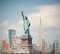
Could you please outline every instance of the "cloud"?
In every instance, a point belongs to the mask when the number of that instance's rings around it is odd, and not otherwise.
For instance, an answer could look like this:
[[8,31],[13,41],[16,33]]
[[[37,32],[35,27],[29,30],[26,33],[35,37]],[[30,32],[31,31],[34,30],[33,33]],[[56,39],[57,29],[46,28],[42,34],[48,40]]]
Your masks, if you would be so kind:
[[1,43],[2,39],[7,39],[8,37],[8,31],[9,23],[6,19],[6,21],[0,22],[0,41]]
[[8,21],[3,21],[5,22],[0,22],[0,26],[5,26],[9,24]]
[[19,36],[23,34],[23,21],[21,20],[19,20],[18,23],[10,25],[11,26],[7,29],[12,29],[16,30],[17,36]]
[[43,5],[41,6],[36,7],[36,9],[40,11],[36,12],[35,12],[29,15],[28,14],[29,20],[30,20],[32,25],[34,26],[38,26],[40,22],[39,23],[41,17],[42,22],[42,26],[45,27],[55,27],[59,25],[60,25],[59,20],[60,22],[60,18],[56,18],[59,16],[60,16],[60,15],[57,14],[60,14],[59,11],[59,6],[57,5],[44,5],[46,6]]

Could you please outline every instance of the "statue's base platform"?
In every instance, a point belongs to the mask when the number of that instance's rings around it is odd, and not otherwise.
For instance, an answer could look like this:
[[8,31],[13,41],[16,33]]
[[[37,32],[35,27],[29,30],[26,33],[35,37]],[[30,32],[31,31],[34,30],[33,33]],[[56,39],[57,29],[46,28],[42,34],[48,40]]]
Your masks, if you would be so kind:
[[21,53],[26,53],[30,54],[30,53],[33,49],[32,41],[32,37],[31,36],[27,36],[23,35],[20,37],[21,41],[20,46],[22,47],[19,47],[23,50],[20,51],[24,51]]

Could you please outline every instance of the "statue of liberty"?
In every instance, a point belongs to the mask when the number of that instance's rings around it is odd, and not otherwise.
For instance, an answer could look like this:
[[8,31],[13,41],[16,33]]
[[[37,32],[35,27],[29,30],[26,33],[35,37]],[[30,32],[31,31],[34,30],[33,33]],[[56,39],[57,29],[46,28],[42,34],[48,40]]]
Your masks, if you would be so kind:
[[23,23],[24,33],[24,35],[30,36],[29,27],[30,27],[30,23],[27,17],[25,16],[24,15],[22,10]]

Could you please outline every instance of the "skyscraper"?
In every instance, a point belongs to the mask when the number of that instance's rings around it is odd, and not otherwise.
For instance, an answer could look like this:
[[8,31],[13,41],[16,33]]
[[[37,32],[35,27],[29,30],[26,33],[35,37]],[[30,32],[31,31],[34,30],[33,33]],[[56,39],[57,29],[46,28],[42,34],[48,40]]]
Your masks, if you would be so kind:
[[16,35],[16,31],[17,30],[9,29],[9,39],[10,47],[11,47],[14,35],[15,37]]
[[39,44],[41,51],[42,49],[42,44],[43,34],[42,25],[41,21],[42,23],[41,18],[40,16],[40,21],[38,31],[38,46]]
[[58,40],[55,40],[54,44],[53,42],[53,52],[54,54],[58,54]]

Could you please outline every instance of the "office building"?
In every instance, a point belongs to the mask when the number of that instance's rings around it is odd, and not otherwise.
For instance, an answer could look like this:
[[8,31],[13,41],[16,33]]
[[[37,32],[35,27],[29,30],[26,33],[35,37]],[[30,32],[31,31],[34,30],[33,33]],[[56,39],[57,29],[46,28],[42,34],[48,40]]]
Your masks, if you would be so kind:
[[11,48],[12,45],[13,37],[16,36],[16,30],[10,29],[9,30],[9,43]]

